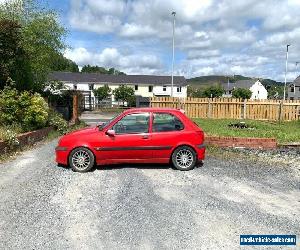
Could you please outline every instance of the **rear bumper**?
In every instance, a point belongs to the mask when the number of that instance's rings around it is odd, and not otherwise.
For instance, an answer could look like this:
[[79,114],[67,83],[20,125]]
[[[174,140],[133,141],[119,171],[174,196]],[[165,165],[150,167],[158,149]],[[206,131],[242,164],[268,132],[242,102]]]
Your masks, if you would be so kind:
[[198,144],[200,145],[196,145],[197,155],[198,156],[198,160],[203,160],[205,159],[205,155],[206,147],[204,144]]

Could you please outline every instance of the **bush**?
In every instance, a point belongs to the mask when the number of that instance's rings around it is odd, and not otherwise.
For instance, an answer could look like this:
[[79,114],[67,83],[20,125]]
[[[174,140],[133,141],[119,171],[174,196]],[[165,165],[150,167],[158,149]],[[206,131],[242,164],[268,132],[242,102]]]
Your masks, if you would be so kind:
[[243,88],[237,88],[232,91],[232,96],[235,98],[250,99],[252,95],[252,94],[251,90]]
[[225,92],[223,88],[222,87],[218,85],[219,86],[214,86],[206,87],[203,92],[204,97],[211,98],[221,97]]
[[132,97],[134,97],[134,89],[131,87],[125,85],[121,85],[113,91],[114,96],[117,101],[122,101],[124,105],[124,102],[130,103],[129,102]]
[[26,91],[22,92],[18,92],[14,87],[6,86],[0,93],[0,123],[5,126],[18,125],[22,127],[23,132],[38,129],[44,127],[47,123],[49,110],[48,105],[42,97],[38,94],[32,94]]
[[49,108],[48,105],[42,97],[38,94],[31,95],[27,92],[23,92],[20,97],[20,106],[25,106],[23,119],[21,123],[23,128],[26,130],[33,130],[45,127],[47,123],[48,119]]
[[51,111],[49,115],[49,122],[48,120],[49,125],[54,127],[54,129],[58,131],[62,134],[66,133],[68,130],[68,126],[67,121],[63,119],[62,115],[57,113],[53,111]]
[[19,123],[20,118],[19,116],[20,110],[18,98],[19,98],[19,94],[17,90],[8,86],[7,86],[1,91],[0,92],[0,124],[6,125],[10,125],[15,123]]
[[13,126],[0,127],[0,140],[6,142],[10,149],[11,148],[12,148],[18,145],[19,145],[19,139],[18,141],[17,136],[21,131],[22,133],[22,130],[20,126],[15,125]]
[[93,91],[95,96],[97,97],[99,101],[103,101],[101,100],[108,98],[110,96],[111,92],[111,90],[108,85],[104,85],[103,87],[100,87],[96,89]]
[[131,107],[136,107],[136,97],[135,96],[131,96],[128,100],[128,106]]

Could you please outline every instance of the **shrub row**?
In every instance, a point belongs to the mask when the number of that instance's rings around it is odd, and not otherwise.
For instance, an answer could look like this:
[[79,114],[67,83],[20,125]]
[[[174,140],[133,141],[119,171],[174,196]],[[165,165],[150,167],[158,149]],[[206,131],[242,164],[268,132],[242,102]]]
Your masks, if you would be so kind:
[[32,93],[27,91],[20,92],[12,86],[5,86],[3,90],[0,90],[0,141],[1,139],[9,143],[10,145],[17,143],[15,139],[17,134],[22,132],[26,132],[39,129],[48,126],[52,126],[61,133],[67,132],[67,122],[63,119],[61,115],[50,109],[47,103],[41,95],[36,93]]

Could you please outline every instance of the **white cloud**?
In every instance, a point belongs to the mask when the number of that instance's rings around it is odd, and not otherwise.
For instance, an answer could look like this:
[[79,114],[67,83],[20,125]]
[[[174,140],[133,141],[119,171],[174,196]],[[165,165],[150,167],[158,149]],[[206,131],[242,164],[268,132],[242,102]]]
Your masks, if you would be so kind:
[[67,49],[64,55],[66,57],[71,60],[76,62],[79,66],[82,66],[86,64],[94,64],[93,60],[92,62],[93,56],[93,55],[84,48],[80,47],[82,48],[71,49]]
[[126,23],[126,24],[122,26],[120,33],[121,36],[128,37],[147,37],[155,34],[156,32],[154,29],[149,26],[142,26],[138,24],[132,24]]
[[[283,80],[285,57],[285,47],[286,43],[293,44],[290,48],[290,62],[300,61],[300,18],[299,14],[300,0],[245,0],[241,1],[223,0],[130,0],[126,1],[116,0],[72,0],[69,16],[71,28],[103,34],[113,34],[112,44],[96,55],[90,51],[83,51],[84,48],[78,48],[68,52],[71,58],[76,53],[77,61],[81,63],[86,61],[119,67],[123,71],[140,73],[139,71],[170,73],[170,65],[172,38],[172,19],[171,12],[176,10],[176,29],[175,33],[176,53],[181,55],[175,66],[177,73],[184,73],[186,77],[195,76],[202,74],[242,74],[253,76],[269,77],[278,80]],[[292,66],[288,78],[296,75],[295,70]],[[131,50],[127,54],[128,46]]]
[[71,26],[80,30],[95,32],[100,33],[112,33],[121,26],[121,19],[123,15],[126,5],[123,1],[119,0],[71,0],[70,22]]
[[84,48],[80,48],[70,49],[66,50],[64,55],[68,58],[74,61],[81,67],[87,64],[94,65],[100,65],[107,68],[114,67],[123,71],[129,74],[161,74],[163,71],[163,66],[161,60],[157,56],[149,54],[123,54],[119,52],[117,48],[107,48],[103,49],[100,53],[93,53]]

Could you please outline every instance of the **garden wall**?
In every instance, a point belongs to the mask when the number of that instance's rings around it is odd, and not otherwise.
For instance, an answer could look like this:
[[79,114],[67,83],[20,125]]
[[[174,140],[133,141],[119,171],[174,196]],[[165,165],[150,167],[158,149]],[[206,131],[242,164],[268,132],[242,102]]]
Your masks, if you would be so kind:
[[[19,140],[19,144],[18,147],[21,148],[27,145],[32,145],[37,142],[43,140],[53,129],[52,127],[49,127],[38,130],[29,132],[28,132],[18,135],[17,138]],[[1,153],[9,150],[8,146],[5,142],[1,141],[0,142],[0,151]]]
[[272,138],[251,138],[231,137],[210,136],[205,136],[205,144],[208,145],[216,146],[221,147],[240,147],[244,148],[263,149],[274,149],[277,147],[277,143],[276,139]]

